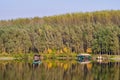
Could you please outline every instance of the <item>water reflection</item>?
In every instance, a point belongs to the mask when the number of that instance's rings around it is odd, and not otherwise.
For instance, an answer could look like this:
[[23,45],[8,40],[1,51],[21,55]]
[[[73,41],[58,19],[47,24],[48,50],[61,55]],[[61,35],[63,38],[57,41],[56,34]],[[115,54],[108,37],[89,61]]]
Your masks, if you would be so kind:
[[101,63],[95,62],[83,64],[79,63],[81,62],[73,61],[59,61],[57,60],[51,61],[47,60],[49,61],[42,61],[42,63],[40,64],[32,64],[32,62],[26,62],[6,61],[0,62],[0,80],[120,80],[120,62],[111,62]]

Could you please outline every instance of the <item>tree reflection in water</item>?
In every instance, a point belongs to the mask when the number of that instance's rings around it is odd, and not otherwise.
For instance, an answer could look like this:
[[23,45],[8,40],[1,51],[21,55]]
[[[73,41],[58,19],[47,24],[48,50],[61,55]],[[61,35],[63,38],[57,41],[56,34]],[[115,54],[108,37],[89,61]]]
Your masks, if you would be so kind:
[[79,63],[75,61],[44,61],[40,64],[37,64],[33,65],[32,63],[22,62],[16,62],[2,61],[4,62],[0,62],[0,80],[120,80],[120,71],[119,66],[120,68],[120,62],[114,62],[100,63],[96,62],[84,64]]

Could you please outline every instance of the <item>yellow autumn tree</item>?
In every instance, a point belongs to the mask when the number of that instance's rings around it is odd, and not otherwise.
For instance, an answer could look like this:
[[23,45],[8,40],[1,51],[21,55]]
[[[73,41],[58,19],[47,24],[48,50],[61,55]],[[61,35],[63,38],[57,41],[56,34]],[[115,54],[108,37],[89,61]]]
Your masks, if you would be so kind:
[[65,47],[64,49],[63,47],[63,52],[67,53],[70,52],[69,48]]
[[60,53],[63,53],[63,50],[60,50]]
[[48,48],[47,52],[50,54],[51,52],[52,54],[52,50]]
[[92,53],[92,49],[91,48],[87,48],[87,53]]

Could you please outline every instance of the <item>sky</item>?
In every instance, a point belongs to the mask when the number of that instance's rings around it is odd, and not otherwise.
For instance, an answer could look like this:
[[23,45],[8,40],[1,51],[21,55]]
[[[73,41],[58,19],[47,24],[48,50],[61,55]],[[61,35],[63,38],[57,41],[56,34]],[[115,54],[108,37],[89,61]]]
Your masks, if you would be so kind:
[[89,12],[105,10],[120,10],[120,0],[0,0],[0,20],[6,20],[20,18],[28,18],[39,17],[50,16],[64,14],[68,13],[83,12]]

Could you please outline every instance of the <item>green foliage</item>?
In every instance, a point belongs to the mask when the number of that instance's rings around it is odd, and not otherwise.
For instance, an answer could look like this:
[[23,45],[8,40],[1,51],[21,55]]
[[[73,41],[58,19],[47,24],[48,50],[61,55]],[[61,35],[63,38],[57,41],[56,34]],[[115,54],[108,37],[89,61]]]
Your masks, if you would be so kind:
[[49,49],[54,50],[57,52],[58,52],[66,47],[67,48],[69,49],[69,53],[73,52],[78,53],[87,52],[88,47],[89,48],[92,48],[93,53],[110,54],[120,54],[120,11],[118,10],[114,11],[104,11],[94,12],[78,13],[74,13],[56,16],[45,17],[41,18],[37,17],[29,19],[28,18],[24,19],[20,19],[4,21],[0,21],[0,53],[10,53],[8,54],[15,53],[33,53],[31,52],[38,53],[47,53],[45,52]]

